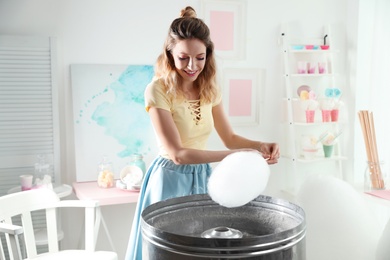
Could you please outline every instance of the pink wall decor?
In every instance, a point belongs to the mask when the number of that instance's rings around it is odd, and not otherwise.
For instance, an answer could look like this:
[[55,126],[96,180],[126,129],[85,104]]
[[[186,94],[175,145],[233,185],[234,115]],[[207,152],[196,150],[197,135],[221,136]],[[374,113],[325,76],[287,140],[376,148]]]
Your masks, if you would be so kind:
[[224,59],[237,60],[241,60],[245,59],[246,21],[246,1],[234,0],[203,0],[201,3],[202,7],[201,9],[202,13],[198,16],[203,19],[210,28],[212,41],[215,43],[215,51],[218,56]]
[[252,100],[251,100],[253,84],[252,80],[248,79],[231,79],[229,86],[229,93],[230,91],[229,101],[228,116],[251,116],[252,111],[251,110],[251,106]]
[[265,74],[264,69],[248,68],[227,68],[223,70],[223,83],[222,87],[224,107],[231,123],[234,125],[239,125],[243,126],[248,125],[257,125],[260,121],[260,114],[262,101],[260,93],[263,88],[264,90]]
[[234,12],[214,11],[210,11],[210,29],[211,37],[213,40],[215,46],[215,50],[230,51],[234,51]]

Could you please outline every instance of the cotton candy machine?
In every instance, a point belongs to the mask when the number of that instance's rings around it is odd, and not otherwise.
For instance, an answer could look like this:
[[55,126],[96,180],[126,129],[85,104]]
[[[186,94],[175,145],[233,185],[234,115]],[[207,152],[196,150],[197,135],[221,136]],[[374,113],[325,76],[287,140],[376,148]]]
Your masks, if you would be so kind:
[[267,196],[260,196],[244,206],[233,208],[226,208],[216,203],[207,195],[192,195],[162,201],[151,205],[144,210],[142,214],[143,259],[153,259],[166,260],[179,259],[183,260],[192,259],[244,259],[273,260],[306,260],[305,245],[305,215],[303,209],[296,205],[287,201]]

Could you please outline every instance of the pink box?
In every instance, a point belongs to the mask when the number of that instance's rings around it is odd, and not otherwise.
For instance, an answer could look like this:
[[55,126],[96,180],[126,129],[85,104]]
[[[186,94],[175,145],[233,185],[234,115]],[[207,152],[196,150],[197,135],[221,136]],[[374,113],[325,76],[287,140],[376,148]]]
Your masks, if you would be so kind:
[[304,111],[306,112],[306,122],[309,123],[313,123],[314,121],[315,114],[315,110],[308,110]]
[[337,122],[338,120],[339,114],[339,110],[335,109],[334,109],[332,110],[331,111],[331,121],[333,122]]
[[331,122],[331,110],[322,110],[322,121],[325,122]]

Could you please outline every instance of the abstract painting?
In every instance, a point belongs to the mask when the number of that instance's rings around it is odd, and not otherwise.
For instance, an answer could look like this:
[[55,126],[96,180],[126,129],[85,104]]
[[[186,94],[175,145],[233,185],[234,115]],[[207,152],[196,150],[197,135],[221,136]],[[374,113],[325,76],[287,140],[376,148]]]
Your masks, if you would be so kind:
[[119,178],[119,172],[129,161],[131,155],[135,153],[142,154],[147,165],[156,155],[156,147],[155,138],[149,118],[144,105],[144,89],[154,76],[153,66],[149,65],[92,65],[76,64],[71,66],[72,93],[73,99],[73,118],[74,122],[76,175],[77,181],[92,181],[97,179],[97,167],[104,156],[113,163],[115,178]]

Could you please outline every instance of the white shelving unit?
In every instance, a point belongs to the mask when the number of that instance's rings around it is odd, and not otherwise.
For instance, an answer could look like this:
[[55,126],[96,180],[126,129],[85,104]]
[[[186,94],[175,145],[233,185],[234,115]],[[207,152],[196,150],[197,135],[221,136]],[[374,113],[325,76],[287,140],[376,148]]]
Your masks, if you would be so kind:
[[[325,157],[321,141],[314,145],[315,141],[321,139],[322,134],[328,132],[336,135],[342,131],[343,119],[341,108],[339,110],[339,116],[338,121],[324,122],[322,116],[321,104],[329,103],[340,104],[339,96],[342,91],[337,81],[338,76],[337,71],[336,60],[338,52],[332,45],[331,38],[331,33],[328,28],[324,32],[323,37],[315,38],[292,38],[288,31],[281,31],[281,49],[284,69],[283,74],[285,89],[285,93],[283,99],[283,109],[284,113],[283,124],[286,129],[285,140],[282,141],[282,155],[288,162],[287,170],[286,189],[290,192],[295,193],[300,183],[306,175],[318,173],[328,173],[343,179],[343,171],[342,162],[347,158],[342,154],[340,142],[342,134],[337,137],[337,141],[334,145],[331,157]],[[307,122],[303,102],[310,102],[317,103],[318,107],[315,110],[314,122]],[[306,64],[315,64],[315,69],[314,73],[302,73],[297,63]],[[309,92],[313,101],[303,101],[301,94],[303,89]],[[304,151],[303,143],[309,142],[318,149],[314,149]],[[325,66],[325,71],[318,72],[320,64]],[[325,45],[324,40],[330,49],[322,49],[321,46]],[[329,97],[328,93],[337,93],[334,98]],[[313,45],[313,49],[305,49],[309,45]]]

